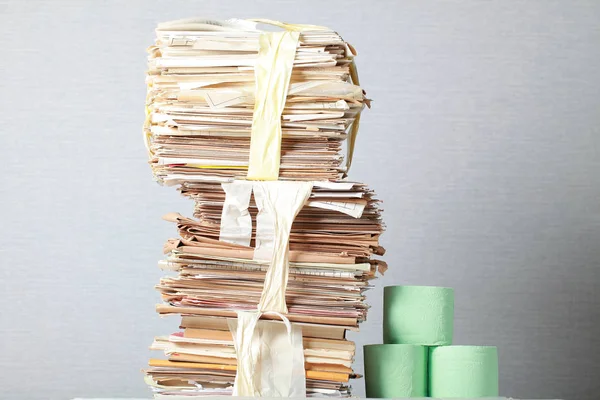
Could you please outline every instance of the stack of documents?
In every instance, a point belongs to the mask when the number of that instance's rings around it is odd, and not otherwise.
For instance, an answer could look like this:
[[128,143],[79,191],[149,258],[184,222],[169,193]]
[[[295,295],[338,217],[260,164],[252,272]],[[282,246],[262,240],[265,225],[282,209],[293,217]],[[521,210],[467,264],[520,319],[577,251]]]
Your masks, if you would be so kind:
[[[238,364],[231,327],[239,312],[257,310],[271,261],[259,256],[265,249],[264,232],[257,232],[259,209],[255,191],[248,191],[246,219],[227,213],[230,196],[226,185],[253,185],[247,178],[254,107],[254,69],[260,33],[250,21],[231,20],[226,22],[192,21],[159,24],[155,45],[149,48],[147,112],[144,134],[154,176],[161,184],[177,186],[182,194],[195,202],[192,218],[171,212],[163,218],[176,226],[177,237],[168,240],[164,247],[165,258],[158,263],[161,269],[171,272],[155,286],[164,301],[156,307],[158,314],[181,316],[180,330],[168,336],[156,337],[150,349],[164,353],[164,358],[151,358],[145,380],[153,389],[156,397],[232,395]],[[310,181],[312,186],[308,199],[293,220],[289,237],[287,289],[284,288],[287,319],[302,330],[307,397],[347,397],[351,396],[349,380],[357,377],[352,368],[356,344],[346,339],[346,330],[356,331],[368,315],[365,294],[377,272],[383,273],[388,265],[374,257],[385,253],[378,240],[384,229],[379,201],[367,185],[345,179],[354,144],[359,115],[368,100],[357,82],[353,65],[354,50],[333,30],[301,30],[282,119],[282,135],[279,180]],[[272,324],[283,324],[275,314],[263,314],[260,320]],[[341,154],[344,140],[349,156]]]
[[[157,180],[171,184],[213,176],[224,178],[245,178],[248,168],[250,137],[255,99],[254,65],[259,47],[259,32],[246,21],[221,22],[220,25],[200,21],[184,23],[169,23],[158,25],[156,44],[149,48],[149,69],[147,77],[147,117],[144,133],[150,154],[150,163]],[[353,50],[336,32],[319,30],[301,32],[285,106],[282,117],[282,131],[280,179],[309,180],[328,180],[341,178],[346,170],[343,160],[342,143],[351,132],[349,128],[368,102],[362,89],[351,81]]]
[[[378,202],[365,185],[349,182],[330,182],[314,187],[311,197],[295,219],[292,226],[289,248],[290,269],[286,297],[289,321],[301,324],[303,333],[308,395],[348,395],[348,379],[356,376],[351,368],[355,349],[354,343],[345,339],[345,330],[358,330],[358,324],[366,319],[367,307],[364,294],[378,269],[382,273],[387,264],[370,256],[385,253],[378,240],[383,229]],[[250,245],[242,245],[219,240],[223,205],[225,194],[219,183],[185,184],[182,191],[196,201],[196,220],[173,213],[166,215],[165,219],[176,224],[180,236],[165,243],[166,259],[160,262],[162,269],[176,271],[178,275],[163,278],[157,286],[165,302],[156,307],[160,314],[181,314],[183,332],[155,339],[152,349],[164,351],[169,361],[152,360],[148,373],[154,386],[166,380],[166,373],[170,374],[169,381],[188,388],[198,384],[198,391],[206,394],[207,382],[213,386],[216,372],[222,384],[214,386],[221,393],[229,393],[235,375],[236,355],[227,323],[227,318],[235,318],[237,310],[256,310],[269,262],[254,261],[256,230],[254,225]],[[254,222],[257,212],[253,198],[248,209]]]

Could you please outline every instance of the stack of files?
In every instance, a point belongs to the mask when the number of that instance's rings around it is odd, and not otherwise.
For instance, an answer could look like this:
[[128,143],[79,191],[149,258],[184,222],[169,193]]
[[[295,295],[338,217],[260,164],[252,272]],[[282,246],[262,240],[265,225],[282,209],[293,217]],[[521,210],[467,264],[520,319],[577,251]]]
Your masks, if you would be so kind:
[[[224,22],[190,21],[178,21],[158,25],[156,43],[149,48],[149,68],[146,81],[148,88],[146,103],[147,118],[143,129],[154,175],[159,182],[174,185],[185,181],[202,180],[209,176],[216,176],[222,179],[245,178],[247,174],[254,103],[255,80],[253,67],[258,54],[260,33],[250,21],[233,20]],[[332,180],[342,178],[346,171],[341,143],[352,133],[350,128],[362,110],[369,102],[361,88],[353,83],[357,81],[352,64],[355,52],[337,33],[329,30],[301,31],[282,120],[282,131],[280,179],[307,180]]]
[[[164,277],[157,286],[164,302],[156,307],[161,315],[183,315],[180,327],[184,330],[167,337],[157,337],[151,349],[164,351],[167,360],[152,359],[147,374],[148,381],[160,395],[167,396],[184,393],[204,395],[229,394],[235,377],[236,355],[226,319],[236,318],[236,311],[255,310],[260,298],[269,261],[254,261],[255,229],[249,247],[219,240],[220,220],[225,194],[219,183],[184,185],[185,194],[196,200],[196,218],[187,218],[175,213],[168,214],[163,218],[176,224],[180,237],[168,240],[164,247],[166,258],[160,262],[161,269],[178,272],[177,276]],[[370,288],[369,281],[374,278],[377,270],[383,272],[388,266],[382,261],[370,257],[384,253],[378,238],[384,229],[377,200],[363,183],[324,183],[324,187],[314,186],[312,195],[294,221],[291,231],[289,257],[289,278],[286,293],[289,320],[302,326],[304,342],[307,384],[307,396],[350,396],[348,380],[357,376],[352,369],[355,347],[354,343],[345,339],[346,330],[358,331],[358,325],[366,319],[368,307],[365,301],[365,291]],[[317,206],[335,208],[347,203],[346,213]],[[255,222],[256,207],[252,198],[249,210]],[[268,320],[276,317],[262,316]]]
[[[178,237],[168,240],[164,247],[165,259],[159,262],[160,267],[172,274],[161,279],[156,288],[164,301],[155,308],[160,315],[174,315],[181,318],[179,332],[155,338],[151,349],[165,353],[163,358],[151,358],[145,377],[157,397],[169,399],[224,395],[232,395],[237,366],[236,354],[228,322],[238,317],[236,312],[257,310],[270,262],[257,258],[256,221],[258,210],[252,194],[248,210],[253,223],[248,245],[222,238],[221,219],[226,198],[222,184],[247,179],[255,98],[254,64],[258,56],[260,32],[251,21],[231,20],[225,22],[189,20],[159,24],[155,44],[149,48],[144,136],[154,177],[159,183],[178,187],[182,194],[195,202],[193,218],[171,213],[164,218],[176,225]],[[369,101],[359,86],[353,61],[356,51],[331,29],[301,31],[281,120],[282,132],[279,180],[313,181],[311,197],[293,221],[289,243],[289,277],[286,290],[287,318],[302,328],[307,397],[350,397],[349,380],[357,377],[352,368],[356,344],[346,339],[346,331],[356,331],[368,315],[365,294],[377,272],[383,273],[388,265],[372,257],[385,253],[378,240],[384,229],[379,200],[365,184],[347,181],[345,177],[350,162],[360,114]],[[269,323],[280,324],[279,318],[268,314],[261,318]],[[343,147],[348,151],[348,159],[344,160]]]
[[[383,261],[369,258],[374,254],[383,254],[384,250],[377,242],[383,228],[376,205],[370,204],[373,209],[357,218],[335,211],[313,207],[309,205],[304,206],[292,225],[289,248],[290,274],[286,295],[291,322],[312,322],[348,326],[355,326],[366,319],[366,309],[363,293],[368,287],[367,281],[375,275],[375,269],[384,270],[386,266]],[[173,213],[164,218],[177,224],[179,238],[171,239],[165,244],[164,250],[168,257],[161,264],[164,268],[178,271],[180,275],[176,278],[164,278],[158,288],[169,305],[158,306],[161,313],[178,312],[177,307],[199,307],[200,310],[185,311],[206,315],[206,309],[224,309],[222,316],[233,316],[236,310],[255,310],[261,293],[265,275],[269,262],[254,260],[255,228],[249,246],[219,241],[220,215],[211,215],[212,219],[203,214],[199,221]],[[213,207],[216,211],[222,209],[225,196],[221,191],[221,204],[215,195]]]
[[[301,221],[317,224],[330,223],[346,224],[351,226],[369,224],[372,228],[371,233],[375,235],[381,233],[381,211],[379,207],[379,201],[375,197],[375,193],[362,183],[346,181],[338,181],[336,182],[314,182],[312,192],[309,199],[308,207],[304,207],[294,221],[299,223]],[[221,223],[220,219],[225,198],[225,193],[220,184],[213,182],[183,182],[179,190],[184,196],[189,197],[195,201],[195,210],[193,215],[205,223],[215,225],[218,230]],[[249,211],[254,220],[257,213],[255,202],[251,201]]]
[[[147,381],[156,391],[158,395],[167,396],[187,394],[192,395],[231,395],[236,369],[236,355],[233,344],[233,340],[225,318],[194,316],[184,316],[182,323],[183,331],[167,337],[157,337],[152,345],[151,349],[164,351],[168,358],[167,360],[154,359],[150,361],[151,368],[147,370]],[[344,339],[344,327],[302,324],[304,335],[303,339],[307,389],[307,396],[340,396],[347,397],[349,393],[347,382],[354,374],[350,366],[355,353],[355,346],[353,342]]]

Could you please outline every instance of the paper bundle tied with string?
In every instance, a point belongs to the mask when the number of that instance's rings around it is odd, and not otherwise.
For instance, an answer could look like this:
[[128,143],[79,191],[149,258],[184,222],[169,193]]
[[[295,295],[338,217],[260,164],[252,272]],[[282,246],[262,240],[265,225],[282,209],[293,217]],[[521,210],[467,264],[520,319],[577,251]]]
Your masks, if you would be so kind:
[[[159,262],[160,268],[179,273],[162,279],[157,287],[165,303],[156,306],[160,315],[181,314],[181,332],[156,338],[151,348],[163,351],[168,359],[152,359],[145,378],[158,397],[224,395],[276,397],[350,397],[349,379],[356,377],[352,368],[356,345],[345,338],[345,330],[356,330],[368,313],[364,294],[377,271],[384,272],[387,264],[371,256],[385,253],[378,240],[383,230],[378,201],[366,185],[344,179],[351,163],[361,110],[370,103],[358,83],[353,48],[331,29],[309,25],[295,25],[266,20],[182,20],[158,25],[156,45],[149,47],[148,89],[144,135],[154,176],[162,184],[179,186],[181,193],[195,201],[194,220],[173,212],[164,218],[176,224],[180,238],[168,240],[164,247],[166,259]],[[256,23],[280,27],[278,32],[262,32]]]
[[[156,43],[149,48],[149,68],[146,81],[148,86],[144,135],[154,176],[161,183],[175,185],[187,182],[224,181],[235,179],[274,180],[278,179],[315,181],[340,179],[345,175],[351,163],[361,110],[370,103],[359,85],[354,61],[355,51],[337,33],[327,28],[308,25],[295,25],[259,20],[261,22],[282,27],[285,31],[267,33],[258,29],[256,21],[232,20],[227,21],[183,20],[158,25]],[[347,156],[345,161],[342,148],[347,139]]]

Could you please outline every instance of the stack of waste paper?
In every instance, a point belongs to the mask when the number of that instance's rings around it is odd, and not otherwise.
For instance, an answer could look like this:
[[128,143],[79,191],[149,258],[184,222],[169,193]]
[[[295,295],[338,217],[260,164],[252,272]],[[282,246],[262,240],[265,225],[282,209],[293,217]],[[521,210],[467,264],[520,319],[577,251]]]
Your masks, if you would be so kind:
[[[266,20],[183,20],[158,25],[156,42],[149,49],[148,91],[144,135],[154,176],[162,185],[177,186],[181,193],[195,202],[193,218],[171,213],[163,217],[175,225],[178,236],[166,242],[160,268],[172,272],[156,285],[164,303],[156,305],[160,315],[181,315],[180,331],[156,338],[150,348],[164,352],[165,358],[151,360],[144,374],[156,397],[225,395],[302,397],[315,396],[349,397],[349,379],[357,377],[352,368],[356,345],[346,338],[346,330],[356,331],[368,314],[365,293],[372,279],[387,268],[386,263],[373,257],[385,253],[378,240],[384,229],[378,200],[368,186],[347,179],[361,110],[370,103],[359,85],[354,64],[354,50],[336,33],[324,27],[285,24]],[[263,25],[276,26],[278,30],[260,30]]]

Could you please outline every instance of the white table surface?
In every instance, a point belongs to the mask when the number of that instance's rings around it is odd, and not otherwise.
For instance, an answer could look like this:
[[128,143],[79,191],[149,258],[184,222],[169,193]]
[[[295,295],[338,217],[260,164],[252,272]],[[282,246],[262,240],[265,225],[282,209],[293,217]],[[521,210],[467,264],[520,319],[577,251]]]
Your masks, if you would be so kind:
[[[466,398],[460,399],[456,398],[452,399],[436,398],[427,397],[429,398],[396,398],[395,400],[440,400],[560,400],[558,399],[522,399],[502,397],[473,398]],[[72,400],[149,400],[152,398],[76,398]],[[216,399],[223,400],[224,397],[230,397],[228,396],[205,396],[191,397],[190,395],[189,399],[200,399],[200,398],[209,400],[212,399]],[[237,399],[244,400],[257,399],[252,397],[237,397]],[[297,400],[315,400],[315,398],[294,398]],[[374,400],[376,399],[358,398],[354,399],[361,400]],[[272,398],[275,399],[283,399],[281,398]]]

